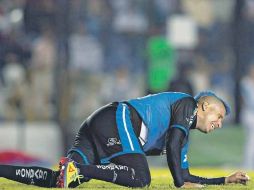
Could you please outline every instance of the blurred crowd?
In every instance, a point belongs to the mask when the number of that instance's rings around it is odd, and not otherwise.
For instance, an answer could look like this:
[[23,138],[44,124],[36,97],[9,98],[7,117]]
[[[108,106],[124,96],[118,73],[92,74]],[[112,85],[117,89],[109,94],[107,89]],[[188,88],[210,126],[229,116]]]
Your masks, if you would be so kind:
[[[184,15],[190,18],[197,24],[197,44],[192,48],[175,48],[176,54],[173,64],[176,69],[164,90],[179,90],[194,94],[200,90],[211,89],[218,93],[233,104],[233,66],[234,58],[232,54],[230,34],[234,5],[234,1],[230,0],[215,1],[211,0],[155,0],[71,0],[68,7],[69,29],[69,57],[67,70],[70,74],[69,90],[71,99],[68,106],[71,118],[81,121],[92,111],[102,105],[111,101],[124,99],[143,95],[149,93],[149,86],[147,82],[147,69],[149,65],[149,52],[147,47],[148,41],[157,36],[166,37],[167,29],[167,22],[173,15]],[[58,33],[57,35],[59,3],[67,1],[35,0],[0,0],[0,7],[0,121],[16,120],[21,117],[28,121],[41,120],[53,120],[56,110],[56,88],[55,79],[57,71],[58,53]],[[254,53],[251,31],[253,24],[254,6],[251,2],[249,7],[244,16],[249,27],[249,33],[246,42],[246,65],[252,62]]]

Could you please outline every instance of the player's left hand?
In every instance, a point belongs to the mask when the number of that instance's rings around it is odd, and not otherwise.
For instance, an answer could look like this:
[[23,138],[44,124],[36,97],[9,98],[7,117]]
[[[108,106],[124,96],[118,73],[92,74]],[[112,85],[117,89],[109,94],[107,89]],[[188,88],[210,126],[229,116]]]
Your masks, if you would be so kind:
[[237,172],[236,172],[230,175],[225,178],[225,184],[232,183],[238,183],[246,185],[249,180],[250,180],[249,176],[246,173],[239,171]]

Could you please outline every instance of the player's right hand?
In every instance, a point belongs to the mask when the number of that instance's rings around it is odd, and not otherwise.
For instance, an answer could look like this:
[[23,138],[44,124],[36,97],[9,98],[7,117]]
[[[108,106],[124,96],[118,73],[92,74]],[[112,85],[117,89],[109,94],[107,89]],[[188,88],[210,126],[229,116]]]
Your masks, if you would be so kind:
[[250,180],[249,176],[246,173],[239,171],[237,172],[236,172],[232,174],[225,178],[225,184],[232,183],[238,183],[246,185],[246,183]]
[[184,185],[180,187],[185,189],[196,188],[202,188],[205,186],[197,183],[185,182],[184,181]]

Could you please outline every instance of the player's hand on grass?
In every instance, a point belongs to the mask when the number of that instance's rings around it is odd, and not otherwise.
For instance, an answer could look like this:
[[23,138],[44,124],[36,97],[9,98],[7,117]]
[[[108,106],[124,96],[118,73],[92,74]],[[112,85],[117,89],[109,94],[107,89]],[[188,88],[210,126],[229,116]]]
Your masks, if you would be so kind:
[[237,172],[236,172],[232,174],[225,178],[225,184],[232,183],[238,183],[246,185],[246,183],[250,180],[249,176],[246,173],[239,171]]
[[180,187],[183,188],[187,189],[192,188],[202,188],[205,186],[197,183],[185,182],[184,181],[184,185]]

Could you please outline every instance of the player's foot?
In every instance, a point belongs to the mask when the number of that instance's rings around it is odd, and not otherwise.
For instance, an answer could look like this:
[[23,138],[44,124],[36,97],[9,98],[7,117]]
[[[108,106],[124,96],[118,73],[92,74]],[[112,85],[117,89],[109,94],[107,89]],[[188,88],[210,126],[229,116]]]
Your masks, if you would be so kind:
[[61,159],[59,165],[60,174],[57,180],[57,187],[62,188],[75,187],[81,184],[80,178],[81,179],[85,177],[84,176],[79,174],[79,168],[77,168],[75,162],[69,158],[65,157],[64,157],[62,158]]

